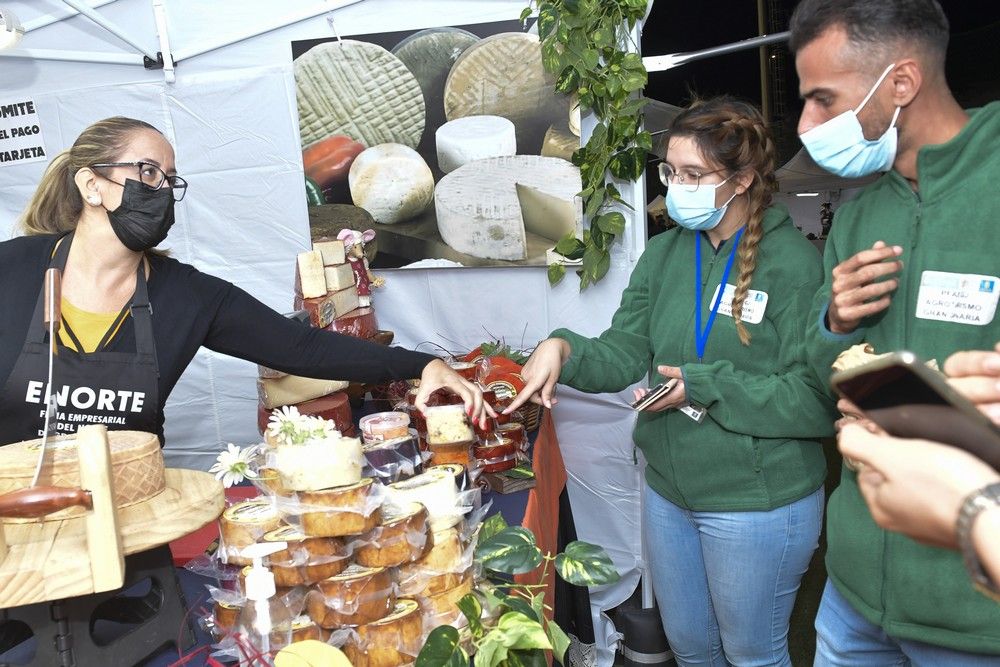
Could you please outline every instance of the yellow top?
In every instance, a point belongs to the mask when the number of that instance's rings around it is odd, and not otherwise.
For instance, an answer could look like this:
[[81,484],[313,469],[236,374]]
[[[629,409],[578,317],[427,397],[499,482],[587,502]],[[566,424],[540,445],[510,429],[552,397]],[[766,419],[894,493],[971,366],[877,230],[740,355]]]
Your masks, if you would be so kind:
[[[61,313],[63,321],[70,327],[84,348],[83,352],[88,353],[94,352],[98,345],[114,322],[118,315],[118,311],[110,313],[94,313],[77,308],[66,299],[61,298]],[[78,352],[75,344],[64,326],[59,329],[60,343]],[[111,336],[113,337],[121,326],[120,322]]]

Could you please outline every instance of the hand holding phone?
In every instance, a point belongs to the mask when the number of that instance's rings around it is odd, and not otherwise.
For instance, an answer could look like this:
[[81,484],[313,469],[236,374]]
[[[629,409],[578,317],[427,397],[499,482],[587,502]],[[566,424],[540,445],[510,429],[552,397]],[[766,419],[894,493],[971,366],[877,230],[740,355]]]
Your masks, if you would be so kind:
[[672,378],[652,388],[643,396],[631,403],[632,410],[641,411],[646,409],[668,394],[677,384],[677,378]]
[[979,411],[975,405],[952,387],[943,374],[928,367],[911,352],[897,352],[854,368],[834,373],[830,382],[839,395],[852,401],[874,422],[891,435],[902,438],[919,438],[947,444],[965,450],[1000,471],[1000,428]]

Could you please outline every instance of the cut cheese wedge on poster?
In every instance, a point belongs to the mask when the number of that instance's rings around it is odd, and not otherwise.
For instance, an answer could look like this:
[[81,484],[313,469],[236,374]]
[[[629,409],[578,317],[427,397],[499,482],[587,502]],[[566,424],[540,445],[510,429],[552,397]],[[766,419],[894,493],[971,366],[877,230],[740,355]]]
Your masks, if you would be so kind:
[[582,235],[582,206],[577,194],[582,188],[579,169],[567,161],[557,158],[518,155],[483,159],[470,162],[443,177],[435,189],[435,206],[439,231],[444,241],[454,249],[477,257],[515,261],[527,258],[527,233],[556,240],[570,231]]

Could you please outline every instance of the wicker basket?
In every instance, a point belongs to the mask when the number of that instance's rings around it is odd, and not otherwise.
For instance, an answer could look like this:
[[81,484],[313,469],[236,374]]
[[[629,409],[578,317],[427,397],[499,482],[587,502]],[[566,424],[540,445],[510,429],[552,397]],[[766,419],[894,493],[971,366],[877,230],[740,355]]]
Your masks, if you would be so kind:
[[[166,486],[163,456],[156,434],[134,431],[110,431],[108,435],[111,453],[112,481],[115,501],[118,508],[127,507],[148,500],[163,491]],[[38,484],[74,488],[80,486],[78,458],[75,435],[66,435],[49,438]],[[35,470],[41,445],[41,438],[0,447],[0,495],[30,486]],[[83,515],[84,509],[76,507],[48,515],[42,521],[59,520]],[[8,522],[37,520],[3,519]]]

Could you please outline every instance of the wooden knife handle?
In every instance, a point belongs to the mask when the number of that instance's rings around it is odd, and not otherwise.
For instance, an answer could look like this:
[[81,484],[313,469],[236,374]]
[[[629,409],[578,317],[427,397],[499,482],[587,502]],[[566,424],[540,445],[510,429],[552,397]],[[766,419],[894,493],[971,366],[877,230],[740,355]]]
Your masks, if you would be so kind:
[[92,509],[92,498],[90,492],[79,488],[73,488],[49,486],[39,486],[26,488],[0,495],[0,518],[38,518],[54,512],[76,506],[80,506],[86,509]]

